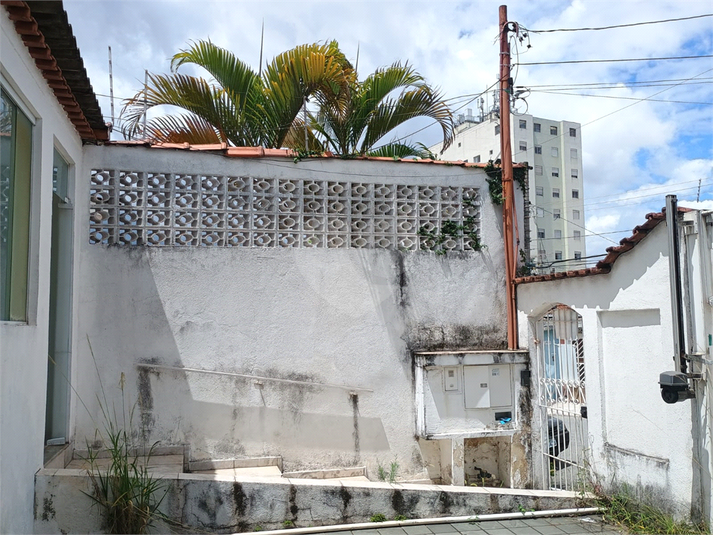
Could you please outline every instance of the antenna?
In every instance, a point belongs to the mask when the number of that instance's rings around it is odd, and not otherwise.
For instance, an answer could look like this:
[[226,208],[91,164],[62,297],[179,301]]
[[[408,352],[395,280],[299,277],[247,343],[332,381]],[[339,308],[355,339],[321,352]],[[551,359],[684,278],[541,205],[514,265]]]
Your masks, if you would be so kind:
[[360,42],[358,42],[357,49],[356,59],[354,71],[355,71],[356,74],[358,71],[358,66],[360,50]]
[[111,46],[108,46],[108,53],[109,75],[110,103],[111,111],[111,124],[110,131],[113,130],[115,119],[114,96],[113,85],[113,76],[112,55]]
[[147,90],[148,76],[148,72],[146,69],[145,72],[144,97],[143,123],[143,136],[146,140],[147,118]]
[[262,68],[263,57],[264,39],[264,17],[262,21],[261,43],[260,47],[259,68],[259,76],[261,76]]

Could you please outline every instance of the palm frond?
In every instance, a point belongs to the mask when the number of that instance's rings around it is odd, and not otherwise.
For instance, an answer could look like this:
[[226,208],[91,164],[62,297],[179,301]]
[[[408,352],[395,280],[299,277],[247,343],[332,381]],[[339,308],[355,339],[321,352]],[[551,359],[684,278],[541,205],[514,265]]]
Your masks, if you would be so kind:
[[154,142],[167,143],[209,144],[222,143],[227,143],[227,140],[222,138],[213,126],[199,116],[186,114],[180,115],[170,115],[154,118],[147,122],[147,129],[146,136]]
[[426,159],[431,158],[432,154],[428,150],[423,144],[419,143],[411,145],[393,142],[383,145],[366,153],[367,156],[400,158],[413,157],[422,158]]

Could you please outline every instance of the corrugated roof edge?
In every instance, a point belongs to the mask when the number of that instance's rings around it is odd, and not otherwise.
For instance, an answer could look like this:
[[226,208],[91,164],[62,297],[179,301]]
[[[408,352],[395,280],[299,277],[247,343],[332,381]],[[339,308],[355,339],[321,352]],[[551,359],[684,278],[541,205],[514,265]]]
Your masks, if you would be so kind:
[[[273,149],[258,147],[233,147],[226,144],[214,144],[194,145],[187,143],[152,143],[148,141],[109,141],[106,145],[134,147],[144,147],[154,149],[166,149],[211,152],[220,153],[226,157],[243,158],[280,157],[293,159],[299,157],[298,152],[288,149]],[[475,168],[485,168],[488,163],[472,163],[460,161],[451,161],[424,159],[396,159],[389,157],[356,156],[343,158],[330,152],[326,152],[321,155],[307,157],[302,160],[319,159],[329,159],[375,161],[429,164]],[[527,167],[527,163],[516,163],[513,167],[522,168]]]
[[[29,2],[12,0],[1,0],[16,31],[23,41],[36,65],[83,141],[105,140],[109,138],[108,130],[103,121],[97,100],[88,78],[71,29],[61,2]],[[63,72],[63,68],[71,75],[71,79]],[[53,54],[52,45],[59,51]],[[53,35],[44,35],[49,32]]]
[[[541,275],[521,277],[514,279],[515,285],[528,283],[548,281],[609,273],[617,259],[623,254],[631,250],[640,242],[660,223],[665,220],[665,208],[660,212],[650,213],[646,215],[647,221],[643,224],[635,227],[631,236],[624,238],[620,240],[620,245],[606,248],[607,256],[598,262],[595,267]],[[677,212],[682,213],[691,211],[691,209],[679,207]]]

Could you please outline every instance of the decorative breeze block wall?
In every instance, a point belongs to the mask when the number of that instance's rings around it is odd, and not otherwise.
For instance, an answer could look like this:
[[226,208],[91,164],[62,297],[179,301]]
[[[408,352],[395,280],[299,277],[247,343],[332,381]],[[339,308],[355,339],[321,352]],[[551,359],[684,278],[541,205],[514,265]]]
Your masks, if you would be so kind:
[[[480,196],[478,188],[416,185],[379,184],[342,181],[270,178],[246,176],[212,176],[108,170],[92,170],[90,198],[90,244],[105,244],[167,246],[378,248],[396,248],[406,250],[431,249],[424,231],[440,231],[445,221],[460,225],[465,220],[476,223],[475,232],[480,233]],[[446,250],[473,250],[470,238],[449,236],[441,246]]]

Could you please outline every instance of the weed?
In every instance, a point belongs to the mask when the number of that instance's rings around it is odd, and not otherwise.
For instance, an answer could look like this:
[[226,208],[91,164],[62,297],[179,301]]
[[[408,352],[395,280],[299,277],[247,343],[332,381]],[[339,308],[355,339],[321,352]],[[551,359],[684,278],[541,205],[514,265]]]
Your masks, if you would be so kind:
[[258,532],[263,530],[262,526],[258,525],[256,525],[253,530],[254,532]]
[[387,519],[385,515],[380,513],[378,513],[371,516],[370,519],[371,522],[385,522]]
[[408,519],[406,516],[402,515],[398,514],[400,515],[396,515],[394,518],[395,521],[404,521]]
[[[124,393],[125,377],[122,372],[119,383],[122,402],[122,417],[120,422],[114,406],[110,414],[105,390],[100,376],[99,381],[103,400],[99,398],[99,404],[104,420],[104,433],[97,429],[94,436],[107,448],[109,455],[109,466],[105,469],[98,466],[98,451],[87,442],[87,460],[89,464],[88,474],[93,492],[86,493],[101,510],[109,533],[146,533],[157,518],[168,520],[158,510],[168,491],[168,487],[161,481],[153,478],[147,467],[157,443],[147,448],[137,448],[131,438],[130,432],[135,404],[127,413]],[[96,367],[96,360],[90,343],[89,347]]]
[[603,516],[606,521],[626,527],[631,533],[660,534],[692,534],[701,535],[709,532],[704,525],[697,526],[684,522],[674,520],[672,516],[653,506],[645,503],[633,497],[626,486],[619,491],[609,496],[601,495],[597,498],[598,504],[604,511]]
[[291,520],[285,520],[282,524],[284,529],[290,529],[295,528],[295,523]]
[[391,462],[388,470],[379,462],[377,461],[378,464],[377,469],[377,476],[380,481],[387,481],[390,483],[394,483],[396,479],[398,471],[399,466],[398,462],[395,460]]

